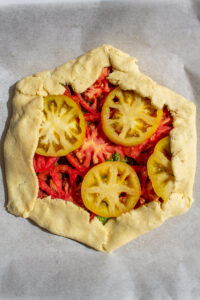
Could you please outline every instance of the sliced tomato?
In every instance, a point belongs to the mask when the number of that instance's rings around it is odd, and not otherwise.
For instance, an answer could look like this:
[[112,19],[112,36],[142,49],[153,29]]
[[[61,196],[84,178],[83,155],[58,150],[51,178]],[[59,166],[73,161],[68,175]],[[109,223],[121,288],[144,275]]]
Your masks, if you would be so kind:
[[82,95],[75,93],[75,94],[77,98],[77,99],[84,109],[90,112],[96,112],[97,110],[97,99],[94,99],[94,100],[91,104],[85,100],[82,96]]
[[91,162],[91,153],[87,153],[86,151],[84,159],[83,161],[78,161],[80,160],[76,157],[76,153],[74,152],[69,154],[66,157],[71,165],[76,169],[82,173],[86,171],[89,167]]
[[116,88],[108,95],[106,99],[102,108],[101,117],[102,123],[102,127],[105,134],[112,142],[125,146],[135,146],[140,144],[150,137],[157,129],[161,120],[163,111],[154,107],[150,100],[151,99],[144,98],[134,92],[126,91],[121,90],[120,88]]
[[153,152],[155,146],[158,141],[166,136],[168,136],[170,131],[173,129],[173,119],[168,109],[166,107],[163,111],[163,116],[161,121],[155,133],[149,138],[142,143],[136,146],[128,147],[124,147],[123,150],[126,156],[133,158],[139,163],[142,164],[146,163],[149,157]]
[[82,95],[78,93],[74,92],[66,85],[66,90],[64,94],[74,100],[77,104],[82,106],[85,110],[91,113],[98,113],[98,108],[101,101],[101,106],[102,104],[102,100],[114,87],[110,84],[108,80],[108,76],[111,70],[111,68],[104,68],[100,76],[94,84],[85,91]]
[[77,105],[72,99],[67,96],[48,96],[44,98],[44,106],[42,122],[40,127],[39,134],[39,139],[38,146],[36,152],[38,154],[46,156],[63,156],[80,147],[83,142],[85,134],[85,122],[84,117],[81,111]]
[[148,140],[147,140],[142,143],[136,146],[128,147],[124,147],[124,152],[126,156],[133,158],[137,161],[138,161],[138,159],[141,154],[141,153],[145,147],[148,143]]
[[81,195],[81,183],[80,183],[74,187],[72,191],[73,201],[74,203],[83,208],[86,209],[86,208],[83,202]]
[[64,95],[68,96],[69,97],[74,101],[75,101],[75,102],[78,106],[80,108],[79,100],[77,96],[76,97],[77,93],[76,92],[76,96],[74,92],[73,91],[73,95],[68,85],[65,86],[66,89]]
[[66,89],[64,93],[64,95],[67,95],[65,96],[71,97],[72,95],[71,91],[68,85],[66,85],[65,88]]
[[34,169],[36,173],[46,171],[50,169],[58,160],[58,157],[48,157],[36,154],[35,154],[33,159],[33,163]]
[[100,112],[96,112],[92,113],[85,113],[84,115],[85,121],[90,122],[100,122],[101,119]]
[[137,203],[140,196],[141,191],[140,184],[138,177],[135,171],[128,164],[121,162],[104,162],[90,169],[84,178],[82,184],[81,189],[81,193],[84,205],[92,212],[100,216],[108,218],[111,217],[117,217],[124,213],[132,210]]
[[164,138],[164,137],[169,135],[169,133],[173,128],[173,119],[168,109],[166,107],[163,111],[163,115],[160,123],[156,131],[148,140],[145,146],[145,150],[147,150],[150,148],[154,147],[160,139]]
[[148,203],[152,201],[158,200],[159,198],[159,197],[155,192],[153,188],[152,182],[148,179],[150,178],[148,178],[145,186],[143,190],[142,191],[141,195],[146,201],[146,203]]
[[173,188],[174,181],[174,177],[171,162],[170,137],[166,137],[162,139],[157,143],[153,153],[148,160],[147,165],[148,174],[151,181],[156,194],[160,197],[166,202],[168,199],[170,195]]
[[48,195],[39,188],[38,194],[38,198],[42,199],[48,196]]
[[141,187],[141,195],[136,207],[137,208],[145,204],[155,200],[158,200],[159,198],[156,194],[154,190],[151,182],[148,176],[147,167],[146,165],[132,165],[133,170],[134,169],[138,176],[140,181]]
[[47,196],[51,196],[52,199],[57,198],[59,198],[59,194],[51,187],[44,181],[40,179],[38,180],[39,184],[40,192],[38,195],[40,197],[44,198],[43,195],[44,192]]
[[75,92],[74,91],[72,95],[70,88],[67,85],[65,86],[66,90],[64,94],[65,95],[66,95],[75,101],[78,106],[80,107],[80,105],[87,111],[93,113],[97,112],[97,99],[95,98],[92,103],[91,103],[83,98],[81,94]]
[[74,188],[75,190],[77,177],[79,175],[77,171],[66,165],[58,165],[53,167],[48,171],[42,172],[38,174],[39,187],[41,191],[49,195],[53,198],[59,198],[64,200],[73,201],[73,197],[72,196]]
[[142,191],[145,187],[147,180],[148,177],[147,168],[145,165],[132,165],[133,170],[134,169],[138,176],[140,180],[141,186]]
[[115,152],[116,152],[120,153],[122,160],[124,156],[124,155],[122,150],[120,146],[114,145],[108,140],[102,132],[101,133],[100,127],[98,128],[95,126],[91,125],[87,127],[86,132],[86,136],[83,145],[77,150],[67,155],[66,156],[66,157],[72,166],[73,166],[78,170],[82,172],[86,171],[91,165],[92,164],[96,164],[106,161],[104,160],[109,160]]
[[101,107],[103,103],[102,99],[103,101],[107,95],[112,91],[114,87],[109,83],[108,77],[110,72],[111,72],[111,68],[109,67],[103,69],[101,74],[100,76],[94,84],[86,90],[83,94],[84,99],[90,103],[96,103],[97,105],[97,99],[99,100],[98,103],[98,108],[100,105]]
[[141,191],[141,195],[137,204],[135,207],[136,208],[141,207],[143,205],[153,201],[160,200],[161,200],[156,194],[154,190],[151,182],[148,178],[146,183],[144,187]]

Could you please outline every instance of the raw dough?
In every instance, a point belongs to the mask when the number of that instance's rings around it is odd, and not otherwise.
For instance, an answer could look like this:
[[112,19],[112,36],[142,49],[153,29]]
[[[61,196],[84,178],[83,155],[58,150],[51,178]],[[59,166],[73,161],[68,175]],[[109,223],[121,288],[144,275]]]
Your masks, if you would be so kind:
[[[8,210],[15,215],[31,219],[40,226],[56,234],[74,239],[84,243],[98,250],[110,252],[146,232],[160,225],[169,218],[186,212],[190,207],[193,201],[192,194],[196,162],[196,150],[195,105],[176,93],[164,87],[160,86],[150,78],[140,72],[136,63],[136,59],[109,45],[105,45],[95,49],[53,70],[37,73],[18,82],[13,102],[13,113],[4,146],[6,174],[9,200],[8,205]],[[59,199],[52,199],[48,197],[44,199],[37,198],[38,188],[37,178],[33,168],[33,157],[37,146],[43,106],[43,97],[47,95],[56,95],[63,94],[65,90],[62,84],[70,84],[76,92],[82,93],[97,80],[103,68],[111,65],[113,70],[109,77],[109,81],[125,90],[133,90],[145,97],[150,98],[155,106],[161,109],[165,103],[173,116],[173,129],[170,134],[172,157],[172,166],[175,178],[174,188],[170,198],[164,206],[159,201],[155,201],[141,207],[114,219],[110,219],[104,226],[95,218],[90,223],[88,212],[72,203]]]

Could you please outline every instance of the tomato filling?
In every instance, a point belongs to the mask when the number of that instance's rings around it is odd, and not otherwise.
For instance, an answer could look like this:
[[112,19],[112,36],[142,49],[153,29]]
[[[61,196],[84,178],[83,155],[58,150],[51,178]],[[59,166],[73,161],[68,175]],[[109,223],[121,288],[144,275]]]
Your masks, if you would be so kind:
[[73,91],[71,87],[67,86],[66,85],[66,90],[64,94],[71,98],[87,112],[94,113],[99,113],[99,110],[103,104],[106,97],[115,87],[111,85],[108,79],[109,73],[111,72],[111,68],[110,67],[108,68],[104,68],[100,76],[94,84],[86,90],[83,94],[79,94]]
[[108,140],[105,136],[101,130],[99,126],[98,127],[93,124],[88,124],[86,131],[86,136],[83,145],[77,150],[67,155],[66,157],[71,165],[76,169],[81,172],[85,172],[93,165],[104,162],[105,160],[109,160],[115,152],[119,152],[122,156],[123,159],[123,154],[122,147],[120,146],[115,145]]
[[115,87],[116,86],[111,85],[109,81],[108,82],[108,77],[111,71],[111,70],[110,66],[109,68],[104,68],[100,76],[94,84],[86,90],[83,94],[84,99],[89,103],[89,106],[92,102],[93,106],[95,102],[95,107],[97,111],[101,108],[104,102],[106,97]]
[[[172,123],[173,119],[167,107],[163,108],[162,118],[156,131],[147,139],[138,145],[134,146],[122,146],[111,141],[104,133],[102,129],[101,110],[107,96],[115,87],[109,83],[108,77],[112,68],[104,68],[100,76],[94,84],[81,94],[76,93],[71,87],[66,85],[66,90],[64,94],[72,99],[81,109],[84,115],[86,127],[86,132],[84,140],[81,146],[75,150],[62,157],[51,157],[35,154],[33,161],[33,165],[38,178],[39,188],[38,197],[43,198],[49,196],[52,198],[59,198],[66,201],[70,201],[88,210],[83,203],[81,195],[81,184],[84,177],[89,170],[94,166],[107,161],[120,161],[128,163],[134,170],[138,176],[141,187],[141,194],[135,208],[137,208],[149,202],[156,200],[163,200],[156,195],[147,172],[147,161],[153,152],[156,145],[162,138],[168,136],[173,127]],[[121,203],[126,197],[126,193],[120,193],[120,199]],[[113,109],[110,113],[110,119],[115,115],[117,109]],[[100,221],[105,224],[107,218],[99,217]],[[90,211],[90,220],[96,215]]]
[[35,155],[33,159],[33,164],[35,172],[37,173],[49,170],[58,160],[58,157],[48,157],[36,154]]
[[132,166],[136,173],[137,173],[141,183],[141,195],[139,200],[135,208],[137,208],[145,204],[155,200],[158,200],[159,198],[155,193],[151,182],[148,176],[147,169],[148,168],[144,165],[134,165]]
[[159,140],[169,135],[169,133],[172,129],[173,127],[172,123],[173,119],[167,107],[164,107],[163,111],[163,115],[160,123],[155,133],[149,138],[142,143],[136,146],[128,147],[124,147],[123,151],[125,155],[134,159],[139,164],[146,164],[149,157],[153,152],[155,146]]

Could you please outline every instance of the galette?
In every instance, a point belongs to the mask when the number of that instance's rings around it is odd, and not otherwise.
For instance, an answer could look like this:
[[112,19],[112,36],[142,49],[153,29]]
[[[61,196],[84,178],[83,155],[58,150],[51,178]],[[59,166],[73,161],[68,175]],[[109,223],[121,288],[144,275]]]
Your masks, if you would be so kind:
[[195,104],[165,87],[159,85],[140,71],[135,58],[109,45],[103,45],[53,70],[41,72],[18,81],[13,102],[13,111],[4,146],[6,176],[8,191],[8,209],[12,214],[33,220],[38,225],[55,234],[74,239],[98,250],[110,252],[163,223],[168,218],[185,213],[190,207],[193,201],[192,192],[195,172],[196,154]]

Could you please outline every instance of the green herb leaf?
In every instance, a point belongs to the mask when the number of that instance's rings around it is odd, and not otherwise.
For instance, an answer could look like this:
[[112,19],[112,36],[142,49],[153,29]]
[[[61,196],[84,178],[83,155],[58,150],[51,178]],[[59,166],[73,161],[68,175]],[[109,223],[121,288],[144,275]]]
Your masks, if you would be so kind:
[[121,159],[121,157],[119,153],[117,152],[116,151],[113,155],[113,161],[120,161]]
[[105,224],[108,220],[109,218],[104,217],[100,216],[96,216],[103,225],[105,225]]
[[107,159],[104,161],[114,161],[112,157],[111,159]]
[[126,155],[122,160],[122,162],[127,163],[129,162],[129,159]]

